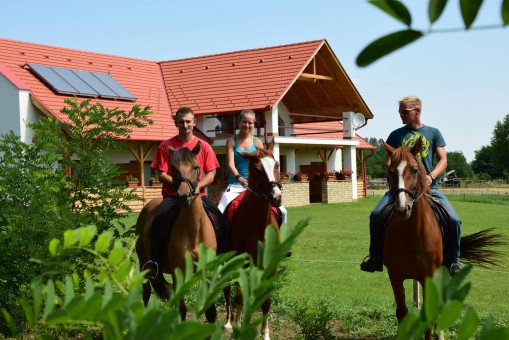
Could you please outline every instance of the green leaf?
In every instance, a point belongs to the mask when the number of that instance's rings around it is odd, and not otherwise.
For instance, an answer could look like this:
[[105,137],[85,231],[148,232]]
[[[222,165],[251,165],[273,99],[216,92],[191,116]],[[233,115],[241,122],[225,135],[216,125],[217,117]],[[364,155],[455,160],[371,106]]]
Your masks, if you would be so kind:
[[132,263],[128,261],[126,261],[120,265],[113,274],[115,278],[119,280],[123,280],[129,275],[132,265]]
[[509,0],[503,0],[501,10],[501,14],[504,27],[505,26],[509,25]]
[[278,246],[277,232],[275,226],[270,225],[265,228],[265,243],[263,259],[263,269],[270,270],[274,269],[268,267],[271,263]]
[[112,249],[108,256],[108,261],[110,265],[114,266],[120,263],[124,258],[125,253],[125,249],[122,247],[116,247]]
[[45,322],[48,326],[57,325],[63,323],[65,323],[69,318],[69,316],[66,310],[62,309],[59,309],[52,312],[46,317],[46,321]]
[[364,67],[369,65],[375,61],[407,45],[424,36],[423,31],[407,30],[395,32],[378,39],[371,43],[361,51],[356,60],[356,64],[360,67]]
[[370,3],[396,19],[406,25],[410,27],[412,22],[411,14],[410,13],[404,4],[399,1],[395,0],[369,0],[369,4]]
[[430,325],[433,324],[438,315],[439,311],[439,303],[440,299],[439,294],[439,289],[430,277],[427,277],[425,281],[424,305],[426,319]]
[[10,314],[4,309],[2,307],[2,313],[6,321],[8,326],[9,326],[10,330],[13,335],[17,334],[16,324],[14,320]]
[[67,303],[69,303],[74,296],[74,286],[72,280],[72,278],[68,276],[66,276],[65,279],[65,290],[64,303],[64,307],[66,307]]
[[462,322],[459,326],[457,332],[457,339],[460,340],[464,339],[466,340],[471,338],[476,332],[480,322],[478,316],[475,311],[472,307],[468,307]]
[[95,244],[95,249],[98,253],[102,253],[106,252],[109,247],[110,243],[112,239],[113,235],[111,231],[106,231],[101,234],[98,238]]
[[45,318],[46,317],[52,312],[54,308],[55,294],[55,289],[54,284],[52,280],[48,280],[46,287],[46,298],[44,312],[43,314]]
[[60,252],[59,253],[59,248],[61,241],[58,239],[55,238],[51,240],[49,246],[49,251],[52,256],[57,256]]
[[441,15],[447,3],[447,0],[431,0],[429,1],[428,12],[428,16],[431,24],[433,24]]
[[80,231],[80,237],[79,242],[80,246],[86,246],[89,244],[96,233],[97,228],[93,225],[92,225],[85,228],[82,228]]
[[462,307],[462,303],[457,301],[451,301],[445,305],[440,316],[437,321],[436,325],[439,331],[441,330],[445,330],[452,326],[459,317],[461,313]]
[[480,8],[483,2],[483,0],[460,0],[460,4],[462,16],[465,26],[466,29],[469,29],[476,18]]

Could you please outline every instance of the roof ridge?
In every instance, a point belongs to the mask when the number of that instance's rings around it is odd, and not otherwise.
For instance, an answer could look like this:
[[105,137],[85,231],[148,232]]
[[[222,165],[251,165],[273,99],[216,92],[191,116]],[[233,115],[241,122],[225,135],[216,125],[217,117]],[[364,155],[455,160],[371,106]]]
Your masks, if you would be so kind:
[[129,60],[143,61],[157,64],[160,62],[152,60],[137,58],[124,56],[113,54],[104,53],[85,50],[58,46],[51,45],[39,43],[31,42],[17,40],[5,38],[0,37],[0,41],[5,41],[19,44],[24,45],[30,45],[34,47],[39,46],[37,47],[42,47],[55,49],[78,53],[87,53],[109,57],[120,58],[124,59]]
[[190,60],[195,59],[215,57],[223,55],[234,54],[242,52],[248,52],[264,50],[271,49],[286,47],[295,46],[314,43],[321,43],[327,40],[323,38],[321,39],[313,40],[302,42],[291,43],[266,47],[254,48],[249,49],[217,53],[199,56],[182,58],[176,59],[167,60],[156,62],[160,64],[165,63],[179,61]]

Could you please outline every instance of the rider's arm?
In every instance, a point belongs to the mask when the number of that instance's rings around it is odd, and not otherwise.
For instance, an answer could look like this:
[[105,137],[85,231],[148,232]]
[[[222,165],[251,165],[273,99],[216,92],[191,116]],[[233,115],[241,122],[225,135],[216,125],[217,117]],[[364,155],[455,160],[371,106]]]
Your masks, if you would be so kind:
[[172,176],[170,176],[167,172],[159,170],[158,171],[158,176],[159,180],[161,183],[165,183],[171,186],[173,185],[173,181]]
[[[434,169],[431,170],[429,174],[431,175],[431,174],[435,177],[437,177],[444,172],[447,166],[447,158],[445,148],[444,146],[435,148],[435,153],[437,160],[437,162],[434,168]],[[429,179],[432,179],[431,176],[428,175]]]
[[198,184],[197,186],[197,190],[195,191],[199,192],[201,189],[206,187],[214,181],[216,171],[214,168],[214,170],[207,172],[205,172]]

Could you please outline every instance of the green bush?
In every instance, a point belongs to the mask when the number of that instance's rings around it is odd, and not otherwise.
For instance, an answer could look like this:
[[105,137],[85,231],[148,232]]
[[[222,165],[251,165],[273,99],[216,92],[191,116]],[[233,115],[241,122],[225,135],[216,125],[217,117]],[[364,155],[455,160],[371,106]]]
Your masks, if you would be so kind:
[[[153,298],[147,307],[143,305],[142,292],[143,274],[135,270],[131,257],[134,241],[126,245],[114,240],[112,231],[105,231],[98,235],[96,226],[91,226],[65,231],[63,239],[53,239],[48,246],[51,256],[58,259],[70,251],[82,251],[92,254],[96,259],[97,266],[92,270],[65,276],[61,281],[53,273],[49,273],[33,278],[32,285],[32,300],[19,300],[26,318],[27,330],[19,329],[11,315],[3,308],[2,313],[13,335],[25,330],[24,336],[51,338],[63,337],[78,333],[89,340],[99,335],[105,339],[117,339],[126,338],[135,339],[160,338],[183,339],[223,339],[221,324],[203,324],[197,321],[214,302],[225,286],[231,282],[237,282],[242,290],[244,298],[244,318],[241,326],[234,325],[234,338],[251,339],[257,335],[257,328],[264,318],[253,316],[267,296],[273,293],[275,280],[279,277],[273,273],[280,261],[284,259],[295,239],[306,227],[307,222],[303,222],[294,227],[286,225],[282,228],[280,241],[274,228],[266,228],[264,245],[260,244],[256,266],[245,253],[235,256],[231,252],[217,256],[213,250],[200,246],[200,257],[194,268],[190,253],[186,257],[186,271],[185,276],[178,268],[176,272],[176,289],[171,291],[168,305],[159,304]],[[200,286],[194,304],[194,312],[190,319],[181,321],[178,302],[196,285]]]

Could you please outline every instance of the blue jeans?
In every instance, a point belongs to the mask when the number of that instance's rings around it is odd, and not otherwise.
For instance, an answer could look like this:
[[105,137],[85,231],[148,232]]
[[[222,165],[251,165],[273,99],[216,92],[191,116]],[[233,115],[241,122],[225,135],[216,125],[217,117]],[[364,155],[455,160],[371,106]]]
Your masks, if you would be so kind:
[[[461,220],[448,200],[443,193],[434,186],[430,188],[432,192],[431,196],[436,200],[440,202],[448,213],[451,221],[451,229],[448,234],[444,238],[445,243],[444,262],[447,268],[450,268],[451,264],[460,259],[461,225]],[[377,205],[370,214],[370,248],[369,246],[370,257],[375,259],[375,261],[383,262],[383,234],[382,230],[383,226],[376,224],[377,219],[384,207],[394,201],[390,192],[391,191],[387,191]]]

